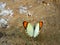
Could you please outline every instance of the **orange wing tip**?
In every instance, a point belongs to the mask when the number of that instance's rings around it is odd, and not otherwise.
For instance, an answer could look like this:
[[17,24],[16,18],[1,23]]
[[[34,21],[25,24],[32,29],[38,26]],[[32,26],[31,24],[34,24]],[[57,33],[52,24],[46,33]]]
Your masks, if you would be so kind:
[[40,21],[39,23],[40,27],[41,29],[43,25],[43,21]]
[[23,23],[24,28],[26,29],[28,24],[28,23],[29,22],[25,21]]

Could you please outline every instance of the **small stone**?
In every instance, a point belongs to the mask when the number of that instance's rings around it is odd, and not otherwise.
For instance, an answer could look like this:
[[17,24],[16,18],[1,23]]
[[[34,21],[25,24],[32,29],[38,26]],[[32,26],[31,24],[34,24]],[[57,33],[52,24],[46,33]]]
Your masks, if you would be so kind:
[[2,28],[7,28],[8,25],[6,20],[2,18],[0,20],[0,24]]
[[6,3],[4,2],[0,2],[0,10],[1,10],[5,9],[6,5]]
[[1,24],[2,28],[7,28],[8,25],[6,24],[7,25],[3,24],[2,25]]

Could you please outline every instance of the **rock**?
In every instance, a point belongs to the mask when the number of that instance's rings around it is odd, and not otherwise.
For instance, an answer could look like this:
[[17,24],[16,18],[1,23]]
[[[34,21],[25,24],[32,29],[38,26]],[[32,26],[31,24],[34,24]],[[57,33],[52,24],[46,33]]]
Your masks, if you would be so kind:
[[0,24],[2,28],[7,28],[8,25],[6,20],[2,18],[1,20],[0,18]]
[[32,16],[31,10],[30,12],[26,6],[20,6],[19,11],[20,14],[24,14],[28,16],[26,17],[31,16]]
[[0,15],[4,16],[8,15],[12,16],[13,14],[13,10],[11,10],[8,8],[9,9],[5,9],[1,11]]
[[23,14],[27,13],[27,7],[23,6],[21,6],[19,7],[19,11],[22,15]]
[[0,10],[1,10],[5,9],[6,5],[6,3],[4,2],[0,2]]

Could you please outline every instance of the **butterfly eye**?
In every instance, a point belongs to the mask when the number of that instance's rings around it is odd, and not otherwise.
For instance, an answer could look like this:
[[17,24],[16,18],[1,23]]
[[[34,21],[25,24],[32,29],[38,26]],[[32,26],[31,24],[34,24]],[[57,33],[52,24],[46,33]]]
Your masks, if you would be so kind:
[[23,23],[24,28],[26,29],[28,23],[29,22],[25,21]]
[[42,28],[43,24],[43,21],[40,21],[39,26],[40,24],[40,28]]

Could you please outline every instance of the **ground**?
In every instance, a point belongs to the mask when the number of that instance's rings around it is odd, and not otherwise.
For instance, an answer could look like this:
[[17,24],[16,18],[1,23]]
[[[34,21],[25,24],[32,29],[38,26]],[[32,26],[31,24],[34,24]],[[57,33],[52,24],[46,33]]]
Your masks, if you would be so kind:
[[[60,8],[59,10],[60,7],[59,6],[60,2],[59,4],[60,1],[58,0],[45,0],[46,2],[47,3],[42,3],[42,0],[41,1],[40,0],[38,4],[37,0],[0,0],[0,2],[6,2],[7,3],[7,7],[5,8],[9,8],[8,7],[12,9],[13,9],[14,13],[13,17],[11,19],[8,24],[10,25],[10,27],[5,29],[4,28],[0,28],[0,32],[4,33],[3,34],[2,38],[1,36],[0,39],[0,45],[60,45],[60,14],[59,16],[60,12],[59,14]],[[29,23],[34,24],[40,21],[41,19],[43,22],[43,28],[42,26],[41,31],[38,37],[34,38],[29,37],[25,32],[25,30],[23,26],[23,21],[25,21],[26,19],[27,22],[31,22]],[[28,10],[31,11],[32,14],[33,12],[32,16],[28,16],[28,17],[24,14],[20,14],[19,11],[19,6],[22,5],[29,7],[27,6],[32,5],[32,7]],[[48,4],[50,5],[47,5]]]

